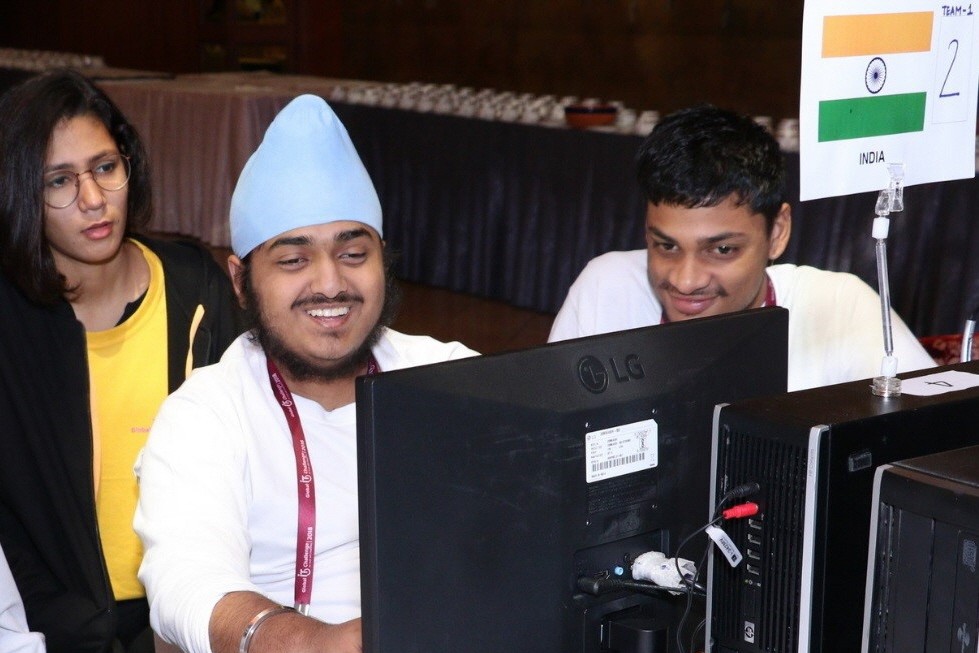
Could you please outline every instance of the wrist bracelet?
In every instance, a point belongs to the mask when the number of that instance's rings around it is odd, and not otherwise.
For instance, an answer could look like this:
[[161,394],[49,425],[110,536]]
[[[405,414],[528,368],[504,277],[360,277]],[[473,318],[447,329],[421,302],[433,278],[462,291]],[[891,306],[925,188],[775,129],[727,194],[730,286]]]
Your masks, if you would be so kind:
[[242,635],[239,646],[239,653],[248,653],[249,648],[252,639],[262,624],[268,619],[276,615],[288,612],[293,612],[294,608],[282,606],[278,606],[265,609],[261,611],[252,618]]

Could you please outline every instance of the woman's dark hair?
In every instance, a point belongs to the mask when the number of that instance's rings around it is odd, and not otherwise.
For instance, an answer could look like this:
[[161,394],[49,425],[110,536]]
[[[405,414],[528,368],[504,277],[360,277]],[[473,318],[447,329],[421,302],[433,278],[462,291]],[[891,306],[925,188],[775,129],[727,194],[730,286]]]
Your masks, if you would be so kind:
[[122,154],[129,158],[131,171],[128,187],[126,234],[134,233],[147,223],[153,211],[147,156],[137,132],[107,95],[84,76],[70,70],[59,70],[33,77],[9,89],[0,99],[0,242],[0,269],[34,302],[51,305],[69,291],[65,277],[57,270],[44,230],[43,171],[52,134],[60,122],[81,116],[92,116],[104,125]]
[[673,113],[660,121],[643,142],[637,154],[638,181],[649,203],[692,208],[716,206],[732,197],[738,205],[746,205],[754,212],[764,216],[770,231],[784,201],[785,191],[784,159],[777,142],[765,128],[755,123],[751,118],[708,105],[701,105]]

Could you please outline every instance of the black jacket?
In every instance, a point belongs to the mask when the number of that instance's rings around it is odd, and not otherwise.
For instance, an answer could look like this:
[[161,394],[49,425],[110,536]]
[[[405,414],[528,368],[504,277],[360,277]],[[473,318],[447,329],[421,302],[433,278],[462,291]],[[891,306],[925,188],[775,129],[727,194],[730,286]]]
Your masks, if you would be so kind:
[[[30,303],[9,280],[0,274],[0,541],[23,599],[30,628],[45,634],[49,652],[109,651],[115,630],[114,602],[100,545],[95,509],[88,373],[85,333],[66,301],[49,308]],[[168,383],[171,393],[184,379],[192,317],[199,304],[206,309],[193,341],[193,366],[214,363],[242,329],[229,281],[207,251],[190,243],[139,238],[163,261],[168,325]]]

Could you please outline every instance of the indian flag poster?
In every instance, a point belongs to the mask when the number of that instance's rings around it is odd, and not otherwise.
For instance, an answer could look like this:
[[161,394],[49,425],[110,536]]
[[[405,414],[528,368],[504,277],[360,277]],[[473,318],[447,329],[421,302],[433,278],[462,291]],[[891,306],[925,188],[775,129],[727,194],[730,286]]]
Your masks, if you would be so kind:
[[800,200],[804,200],[881,190],[889,185],[888,164],[903,163],[905,186],[975,176],[977,87],[979,83],[979,48],[975,47],[979,3],[946,4],[919,0],[806,0],[804,9],[800,109]]

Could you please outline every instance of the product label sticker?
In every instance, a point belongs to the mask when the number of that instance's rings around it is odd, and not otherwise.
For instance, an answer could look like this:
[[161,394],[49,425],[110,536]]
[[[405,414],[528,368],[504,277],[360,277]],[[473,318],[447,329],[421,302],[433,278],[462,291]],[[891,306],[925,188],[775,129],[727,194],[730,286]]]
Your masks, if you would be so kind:
[[658,424],[654,419],[611,427],[606,429],[585,433],[585,448],[586,481],[590,483],[654,468],[658,465]]

